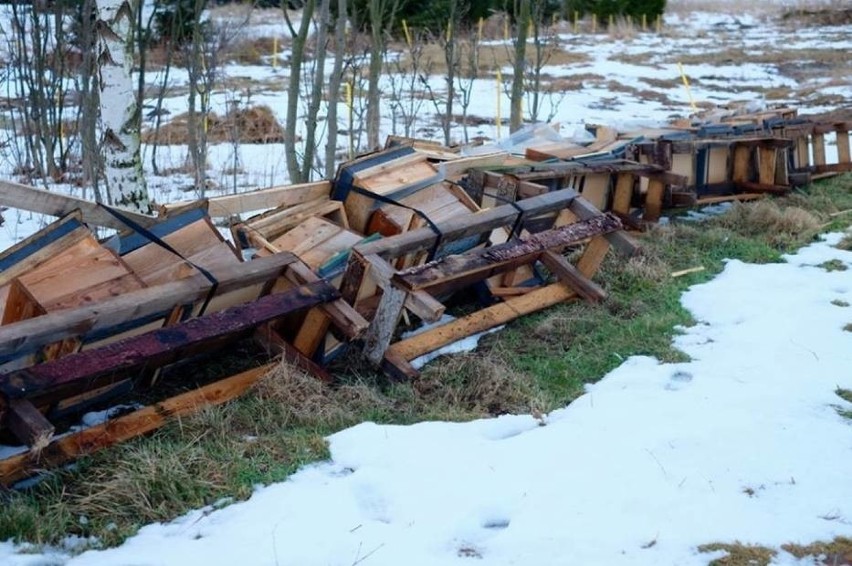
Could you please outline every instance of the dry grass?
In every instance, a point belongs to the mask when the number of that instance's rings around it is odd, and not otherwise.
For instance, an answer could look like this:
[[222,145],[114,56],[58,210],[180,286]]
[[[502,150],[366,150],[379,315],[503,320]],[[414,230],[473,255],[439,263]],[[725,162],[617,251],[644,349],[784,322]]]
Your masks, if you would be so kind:
[[828,566],[852,564],[852,538],[842,537],[837,537],[833,541],[827,542],[817,542],[806,545],[790,544],[782,545],[782,549],[800,559],[807,557],[812,557],[815,559],[814,564]]
[[[241,143],[263,144],[268,143],[281,143],[284,138],[284,129],[278,121],[269,107],[261,105],[245,109],[240,109],[229,112],[225,117],[220,117],[214,113],[208,115],[207,131],[208,143],[221,143],[230,142],[236,139]],[[149,129],[142,132],[142,139],[144,143],[154,143],[166,145],[188,143],[188,114],[182,114],[177,116],[157,130]]]
[[836,245],[837,249],[848,251],[852,251],[852,233],[849,233],[842,238]]
[[[479,45],[479,74],[490,74],[493,69],[502,68],[513,65],[513,51],[507,45]],[[432,42],[423,47],[422,53],[421,66],[429,69],[432,75],[446,74],[447,67],[444,52],[440,45]],[[581,64],[590,61],[590,57],[587,53],[567,51],[558,46],[554,46],[546,56],[546,65],[564,66]],[[464,67],[468,59],[471,46],[470,42],[460,41],[455,44]],[[406,48],[401,45],[395,48],[402,52],[401,65],[403,69],[410,67],[411,60]],[[527,49],[527,61],[531,66],[533,62],[534,49]]]
[[441,363],[428,366],[414,385],[419,401],[428,405],[451,408],[482,415],[497,415],[509,413],[534,413],[546,410],[547,405],[530,376],[513,369],[505,360],[504,355],[509,353],[493,348],[489,351],[449,356]]
[[746,236],[766,235],[771,244],[782,247],[809,237],[816,234],[821,226],[821,220],[813,213],[797,206],[779,206],[775,201],[765,200],[748,203],[735,203],[729,210],[710,221],[711,224],[732,230],[739,234]]
[[711,543],[698,546],[698,551],[704,553],[722,551],[727,553],[725,557],[718,558],[710,562],[710,566],[767,566],[778,552],[773,549],[756,545],[746,545],[739,542],[733,543]]

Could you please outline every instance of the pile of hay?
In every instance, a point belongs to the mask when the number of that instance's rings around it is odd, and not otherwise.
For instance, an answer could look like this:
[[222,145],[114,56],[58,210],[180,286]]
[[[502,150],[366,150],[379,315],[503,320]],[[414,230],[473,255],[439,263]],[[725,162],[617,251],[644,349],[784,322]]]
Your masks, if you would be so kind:
[[[281,143],[284,139],[284,129],[268,106],[262,105],[249,108],[232,110],[223,117],[211,112],[207,117],[207,135],[208,143],[230,143],[235,141],[252,144]],[[143,143],[166,145],[188,143],[188,114],[184,113],[178,116],[160,127],[158,131],[152,128],[142,132]]]

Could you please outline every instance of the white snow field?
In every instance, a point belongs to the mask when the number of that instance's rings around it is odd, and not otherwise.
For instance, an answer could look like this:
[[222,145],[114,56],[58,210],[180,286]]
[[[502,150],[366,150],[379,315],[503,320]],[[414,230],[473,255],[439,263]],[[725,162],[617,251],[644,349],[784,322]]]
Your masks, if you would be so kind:
[[[852,268],[852,253],[832,247],[842,236],[835,233],[776,264],[752,265],[732,260],[715,280],[688,289],[681,301],[698,322],[674,341],[693,361],[665,365],[649,357],[631,357],[569,406],[538,419],[524,414],[464,423],[425,422],[411,426],[359,425],[330,436],[331,461],[304,468],[285,482],[258,489],[249,500],[217,510],[195,510],[169,524],[150,524],[119,548],[88,551],[73,558],[60,549],[21,555],[12,543],[0,544],[0,563],[9,565],[64,564],[77,566],[152,565],[443,565],[448,564],[539,565],[703,565],[724,553],[698,553],[697,545],[721,541],[777,546],[852,535],[852,421],[838,412],[852,409],[835,391],[852,385],[852,269],[827,271],[821,264],[832,259]],[[774,564],[809,564],[779,550]]]

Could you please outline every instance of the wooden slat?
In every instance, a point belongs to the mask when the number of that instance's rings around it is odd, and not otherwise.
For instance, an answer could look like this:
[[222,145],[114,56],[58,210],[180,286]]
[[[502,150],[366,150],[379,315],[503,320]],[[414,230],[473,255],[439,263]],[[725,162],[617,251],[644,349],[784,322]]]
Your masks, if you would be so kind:
[[629,173],[618,173],[612,207],[612,211],[621,215],[629,215],[631,202],[635,180],[634,174]]
[[581,297],[587,301],[592,303],[596,303],[602,300],[606,297],[606,292],[598,285],[585,276],[579,269],[569,263],[565,257],[557,253],[550,251],[546,251],[541,256],[541,260],[550,271],[564,284],[572,289]]
[[776,160],[777,156],[776,149],[760,146],[758,149],[758,183],[765,185],[773,185],[775,181],[776,171]]
[[[85,223],[97,226],[102,226],[119,230],[124,230],[128,228],[124,223],[118,220],[96,203],[56,192],[48,191],[8,181],[0,180],[0,205],[60,217],[79,210]],[[137,213],[120,208],[120,213],[143,227],[150,227],[158,221],[155,217]]]
[[838,162],[841,164],[846,164],[852,161],[850,158],[850,132],[845,129],[838,129],[836,136],[836,141],[838,153]]
[[660,180],[652,179],[649,183],[645,199],[643,219],[648,222],[655,222],[659,220],[661,214],[663,202],[662,203],[665,186]]
[[734,182],[744,182],[749,181],[749,169],[751,158],[752,148],[744,144],[736,144],[734,150],[734,158],[732,178]]
[[583,275],[588,278],[592,278],[598,270],[610,247],[610,242],[603,236],[596,236],[589,242],[577,263],[576,268]]
[[[630,257],[637,253],[639,247],[635,241],[627,234],[623,231],[608,232],[604,237],[622,256]],[[583,198],[578,198],[570,203],[569,210],[581,220],[587,220],[602,214]]]
[[490,329],[506,323],[519,317],[554,305],[568,300],[577,298],[577,294],[560,283],[555,283],[491,306],[398,342],[390,346],[388,357],[397,356],[406,360],[411,360],[461,339]]
[[0,325],[8,325],[20,321],[28,319],[45,314],[45,310],[20,282],[18,279],[14,279],[3,287],[4,291],[3,293],[4,297],[0,306],[2,309],[2,316],[0,316]]
[[5,416],[5,423],[19,441],[35,450],[43,449],[50,441],[56,429],[32,403],[24,399],[13,399],[7,404]]
[[824,134],[815,132],[812,137],[813,143],[813,151],[814,165],[818,166],[826,164],[826,155]]
[[[275,187],[232,195],[221,196],[207,199],[207,209],[210,216],[228,218],[232,216],[250,212],[281,207],[289,207],[329,196],[331,184],[328,180],[310,183]],[[197,206],[198,201],[190,201],[163,205],[159,209],[160,216],[172,216],[190,208]]]
[[275,367],[274,363],[249,370],[114,419],[55,440],[38,453],[27,452],[0,461],[0,483],[8,486],[41,470],[58,466],[99,450],[150,432],[163,426],[168,420],[191,414],[206,406],[224,403],[242,394]]
[[384,290],[376,313],[364,337],[364,354],[373,364],[379,365],[392,338],[401,314],[406,296],[406,292],[392,285],[388,285]]

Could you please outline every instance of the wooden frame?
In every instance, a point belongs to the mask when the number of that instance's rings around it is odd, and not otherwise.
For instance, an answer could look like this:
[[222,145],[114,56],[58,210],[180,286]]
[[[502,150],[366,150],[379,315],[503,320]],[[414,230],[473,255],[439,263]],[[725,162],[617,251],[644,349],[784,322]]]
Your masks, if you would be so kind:
[[[622,252],[630,255],[636,251],[636,244],[620,230],[621,225],[614,216],[605,216],[570,188],[547,193],[544,186],[540,194],[511,205],[504,205],[464,217],[453,218],[437,225],[440,235],[430,227],[354,247],[341,288],[344,299],[358,309],[365,296],[364,289],[372,279],[382,290],[377,308],[364,338],[364,353],[369,360],[395,377],[411,377],[418,374],[408,363],[413,358],[473,332],[489,328],[558,302],[579,296],[598,301],[604,292],[590,280],[612,243]],[[428,321],[433,321],[444,311],[438,299],[441,295],[542,260],[560,281],[549,286],[528,288],[518,295],[447,325],[439,326],[396,345],[392,344],[399,319],[405,309]],[[510,226],[520,231],[527,220],[533,221],[543,215],[551,215],[550,226],[533,235],[524,230],[522,239],[452,255],[428,264],[397,271],[393,260],[407,254],[451,244],[460,239],[489,234],[496,229]],[[575,268],[558,254],[568,245],[584,246],[585,250]],[[568,209],[577,220],[554,228],[557,212]]]

